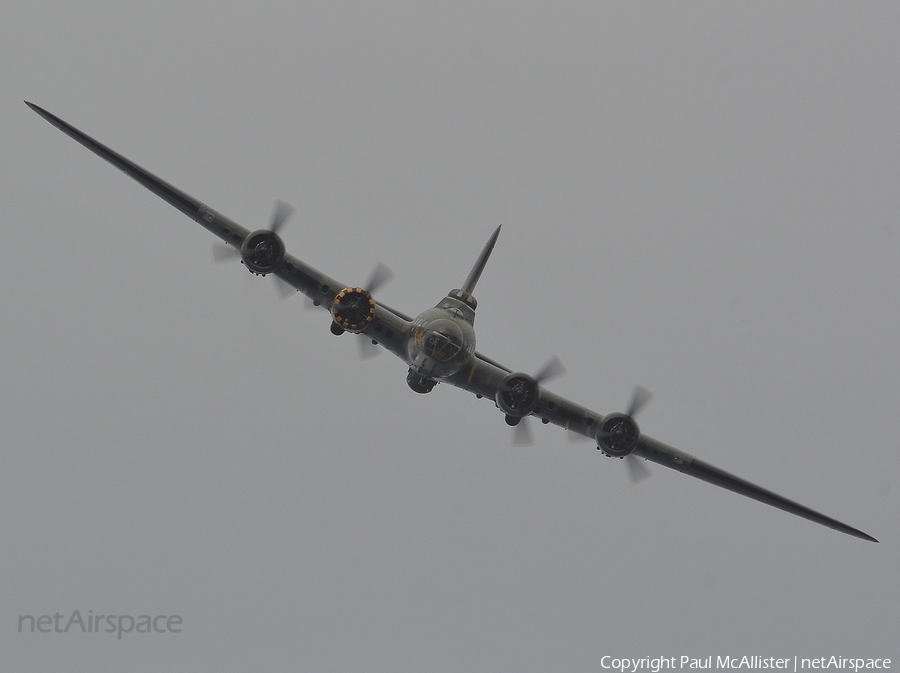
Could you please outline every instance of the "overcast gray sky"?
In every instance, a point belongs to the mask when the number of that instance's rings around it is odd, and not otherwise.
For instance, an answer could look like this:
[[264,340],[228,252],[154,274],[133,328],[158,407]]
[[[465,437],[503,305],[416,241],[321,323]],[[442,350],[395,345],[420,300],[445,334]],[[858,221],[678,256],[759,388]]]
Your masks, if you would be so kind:
[[[603,656],[900,657],[897,406],[899,365],[900,4],[894,3],[374,3],[58,2],[7,0],[0,11],[0,202],[5,252],[0,281],[0,665],[4,670],[597,671]],[[533,447],[513,448],[510,430],[492,404],[445,385],[422,397],[406,388],[404,364],[387,354],[361,363],[352,337],[333,338],[326,315],[277,298],[270,281],[209,260],[210,234],[35,115],[21,100],[34,101],[249,228],[265,225],[278,198],[298,207],[284,234],[290,252],[346,284],[361,284],[379,259],[397,274],[379,298],[414,315],[460,284],[497,223],[504,231],[477,288],[479,350],[514,369],[534,372],[555,353],[569,368],[550,388],[600,412],[622,410],[637,382],[656,394],[640,419],[645,433],[874,535],[882,544],[866,543],[662,468],[632,487],[621,464],[549,427],[536,427]],[[178,634],[17,633],[18,617],[78,611],[98,615],[179,615],[184,622]]]

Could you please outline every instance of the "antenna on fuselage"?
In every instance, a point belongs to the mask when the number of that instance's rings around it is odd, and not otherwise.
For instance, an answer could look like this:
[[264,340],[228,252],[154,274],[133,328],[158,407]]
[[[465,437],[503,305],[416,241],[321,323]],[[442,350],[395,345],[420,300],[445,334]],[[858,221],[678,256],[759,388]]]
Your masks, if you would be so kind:
[[469,274],[462,287],[462,291],[468,294],[472,293],[484,269],[496,242],[502,225],[499,225],[483,249],[478,259]]

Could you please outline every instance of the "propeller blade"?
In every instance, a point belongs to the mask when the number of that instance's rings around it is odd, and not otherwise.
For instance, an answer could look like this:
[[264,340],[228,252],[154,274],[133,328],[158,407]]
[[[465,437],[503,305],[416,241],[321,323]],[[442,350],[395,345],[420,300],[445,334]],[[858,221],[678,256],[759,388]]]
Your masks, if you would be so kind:
[[581,434],[573,431],[569,429],[566,429],[566,439],[568,443],[581,443],[594,442],[591,438]]
[[271,220],[270,231],[277,234],[278,230],[282,227],[284,223],[295,211],[294,207],[287,203],[279,200],[276,204]]
[[553,379],[567,372],[562,362],[557,356],[553,356],[534,377],[537,382],[540,383]]
[[360,338],[359,342],[360,346],[360,358],[364,360],[370,359],[379,355],[380,355],[382,349],[364,334],[359,334]]
[[634,417],[652,397],[652,393],[641,386],[636,386],[626,415]]
[[297,292],[297,289],[285,280],[273,274],[272,277],[275,281],[276,288],[281,299],[284,300],[289,298]]
[[303,296],[302,307],[304,309],[311,309],[315,307],[313,300],[306,292],[303,292]]
[[531,446],[533,443],[533,438],[528,417],[524,417],[519,420],[518,424],[514,426],[513,431],[514,432],[513,441],[513,446]]
[[240,257],[240,250],[233,246],[228,245],[222,242],[213,242],[211,245],[211,256],[214,263],[220,263],[228,261],[232,261]]
[[637,484],[649,478],[652,474],[650,470],[645,466],[643,461],[632,454],[629,454],[625,459],[626,467],[632,484]]
[[364,288],[365,290],[374,295],[378,289],[388,281],[394,277],[394,274],[387,266],[380,262],[378,262],[372,272]]

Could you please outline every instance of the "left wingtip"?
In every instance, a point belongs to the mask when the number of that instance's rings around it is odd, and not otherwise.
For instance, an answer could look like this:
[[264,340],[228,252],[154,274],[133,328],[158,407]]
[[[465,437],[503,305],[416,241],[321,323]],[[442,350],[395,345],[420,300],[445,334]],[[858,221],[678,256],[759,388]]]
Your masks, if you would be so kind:
[[46,116],[47,112],[39,106],[30,102],[26,100],[23,102],[31,109],[37,113],[42,116]]

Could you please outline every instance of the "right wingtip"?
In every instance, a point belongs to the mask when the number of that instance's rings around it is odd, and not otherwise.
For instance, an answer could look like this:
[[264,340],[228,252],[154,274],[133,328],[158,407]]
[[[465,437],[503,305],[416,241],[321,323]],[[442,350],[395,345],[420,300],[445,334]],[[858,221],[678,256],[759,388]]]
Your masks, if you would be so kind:
[[857,529],[850,527],[845,528],[847,529],[839,529],[855,537],[878,544],[879,540]]

